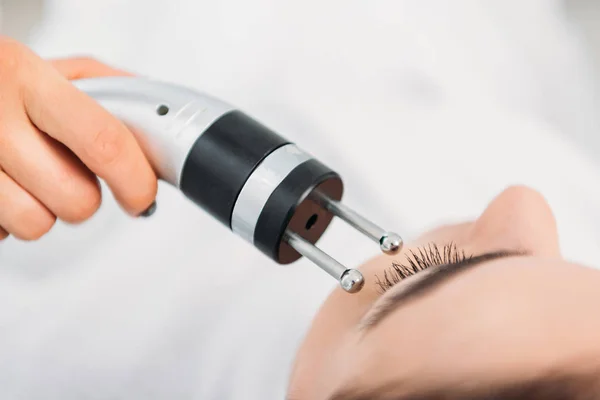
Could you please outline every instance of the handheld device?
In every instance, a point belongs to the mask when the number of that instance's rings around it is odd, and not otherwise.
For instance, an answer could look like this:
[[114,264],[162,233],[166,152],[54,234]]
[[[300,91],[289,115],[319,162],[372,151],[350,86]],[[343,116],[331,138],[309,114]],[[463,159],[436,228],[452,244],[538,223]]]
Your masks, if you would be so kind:
[[342,203],[344,185],[340,175],[302,149],[230,104],[206,94],[184,87],[140,77],[103,77],[72,81],[76,87],[88,94],[131,129],[160,179],[174,186],[196,204],[277,263],[289,264],[304,256],[339,281],[342,288],[349,293],[359,292],[364,284],[364,278],[358,270],[347,268],[315,245],[336,215],[377,243],[382,251],[389,254],[396,254],[403,245],[401,237],[378,226]]

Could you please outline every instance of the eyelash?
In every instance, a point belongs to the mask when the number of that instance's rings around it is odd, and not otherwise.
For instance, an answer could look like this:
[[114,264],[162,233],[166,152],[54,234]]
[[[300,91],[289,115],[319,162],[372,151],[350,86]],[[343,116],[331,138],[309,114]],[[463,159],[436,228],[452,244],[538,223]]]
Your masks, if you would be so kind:
[[404,279],[411,276],[432,266],[449,265],[456,264],[464,261],[471,257],[466,256],[465,252],[457,249],[456,245],[452,243],[445,245],[441,250],[435,243],[430,244],[410,251],[406,256],[406,260],[407,264],[393,262],[391,267],[383,272],[383,277],[376,276],[376,280],[375,284],[380,288],[381,293],[384,293],[391,288]]

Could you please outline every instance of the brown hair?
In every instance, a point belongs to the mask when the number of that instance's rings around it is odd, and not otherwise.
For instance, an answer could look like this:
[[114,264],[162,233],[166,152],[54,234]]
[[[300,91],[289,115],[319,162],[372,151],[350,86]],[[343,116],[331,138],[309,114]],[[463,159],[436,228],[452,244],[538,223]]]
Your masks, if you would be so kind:
[[346,392],[341,392],[328,400],[600,400],[600,370],[597,374],[579,375],[550,375],[522,383],[509,383],[501,385],[468,389],[457,387],[444,387],[432,388],[425,391],[402,395],[392,394],[399,392],[399,385],[383,387],[373,390],[363,391],[350,389]]

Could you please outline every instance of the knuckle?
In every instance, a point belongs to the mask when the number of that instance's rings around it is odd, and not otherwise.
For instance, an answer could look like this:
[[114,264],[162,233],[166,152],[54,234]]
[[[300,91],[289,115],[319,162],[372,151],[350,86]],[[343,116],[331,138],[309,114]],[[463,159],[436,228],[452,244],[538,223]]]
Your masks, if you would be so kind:
[[26,47],[17,41],[7,37],[0,37],[0,71],[2,71],[1,77],[4,75],[15,75],[21,68],[21,62],[26,51]]
[[94,175],[85,173],[81,170],[74,170],[71,168],[62,168],[54,173],[55,186],[61,188],[60,195],[61,201],[54,205],[53,210],[61,220],[71,223],[79,223],[88,219],[96,212],[100,205],[101,194],[98,182]]
[[49,213],[38,205],[34,204],[19,207],[15,214],[16,224],[13,234],[18,239],[29,241],[37,240],[49,232],[55,223],[56,217]]
[[112,121],[106,123],[102,128],[98,129],[92,138],[88,149],[89,157],[97,163],[101,165],[110,165],[116,162],[120,156],[126,140],[123,128],[118,122]]

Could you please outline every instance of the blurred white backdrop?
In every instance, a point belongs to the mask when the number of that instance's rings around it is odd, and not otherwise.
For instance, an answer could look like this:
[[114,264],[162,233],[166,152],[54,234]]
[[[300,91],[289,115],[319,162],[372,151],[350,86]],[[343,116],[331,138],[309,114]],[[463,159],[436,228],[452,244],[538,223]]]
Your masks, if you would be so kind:
[[[586,99],[573,99],[576,104],[592,104],[600,115],[600,94],[600,55],[600,3],[596,0],[553,0],[543,2],[547,11],[555,12],[557,26],[568,22],[572,34],[573,46],[580,47],[575,51],[581,51],[589,63],[592,74],[586,77],[592,85],[598,88]],[[535,62],[531,57],[538,58],[537,62],[550,62],[551,53],[564,43],[554,43],[555,38],[560,42],[565,38],[556,38],[552,26],[541,26],[537,17],[540,0],[516,1],[498,1],[487,2],[490,8],[497,8],[498,15],[505,18],[507,25],[518,22],[513,33],[521,36],[524,42],[529,42],[530,60]],[[58,0],[0,0],[0,8],[5,9],[0,15],[0,33],[6,34],[29,44],[35,27],[49,11],[49,5],[58,3]],[[556,111],[562,107],[549,105],[548,118],[563,127],[562,132],[577,143],[585,151],[595,155],[600,153],[600,119],[592,120],[577,108]],[[558,93],[560,93],[560,84],[569,85],[569,80],[555,77]],[[80,6],[85,9],[85,1]],[[590,71],[580,71],[584,74]],[[579,94],[585,98],[586,94]]]
[[[246,107],[270,124],[306,134],[315,128],[294,109],[295,93],[306,95],[311,86],[304,84],[328,76],[327,88],[308,107],[316,110],[320,101],[326,106],[344,93],[351,97],[353,84],[366,93],[388,97],[354,101],[353,106],[365,108],[377,104],[391,112],[407,105],[405,117],[419,119],[418,112],[412,112],[416,103],[428,108],[448,92],[458,104],[468,104],[479,97],[513,113],[533,115],[536,120],[548,125],[548,141],[557,132],[586,154],[591,176],[599,173],[600,135],[600,84],[600,30],[595,23],[600,12],[600,4],[593,0],[500,0],[485,2],[462,0],[450,4],[443,1],[397,1],[398,15],[378,15],[378,5],[393,4],[380,1],[325,2],[326,11],[347,3],[348,12],[341,16],[337,30],[348,38],[344,43],[319,44],[319,29],[334,29],[329,21],[321,21],[309,5],[305,10],[295,3],[214,1],[198,2],[198,16],[179,14],[176,0],[170,2],[121,0],[84,1],[72,0],[0,0],[3,9],[0,31],[29,44],[44,56],[92,55],[154,77],[194,85]],[[594,242],[590,232],[577,232],[577,221],[562,218],[561,226],[571,226],[565,239],[570,256],[600,263],[600,255],[583,256],[580,249]],[[362,43],[352,24],[368,3],[371,10],[370,18],[381,20],[381,30],[372,36],[385,38],[381,43]],[[238,29],[227,33],[222,42],[236,50],[237,54],[229,54],[208,40],[198,40],[195,24],[212,25],[220,18],[226,27],[212,30]],[[400,223],[412,234],[435,221],[435,213],[425,209],[424,217],[412,211]],[[309,45],[303,42],[314,44],[305,60],[326,57],[333,69],[319,70],[322,65],[298,65],[293,49]],[[53,248],[53,240],[68,241],[83,234],[69,230],[41,242],[37,247],[46,258],[55,253],[43,251],[44,247]],[[318,122],[324,126],[333,125],[318,138],[336,147],[334,131],[342,125],[332,114],[330,120]],[[588,230],[600,231],[600,211],[581,208],[581,212],[589,213]],[[401,78],[390,76],[385,88],[371,85],[377,75],[388,74],[387,69],[396,68]],[[373,218],[388,219],[387,214],[367,201],[356,198]],[[269,30],[287,24],[294,34],[288,38],[272,39]],[[565,180],[573,170],[564,160],[556,160],[560,167],[552,179]],[[165,16],[181,22],[172,33],[176,38],[163,36]],[[407,37],[387,38],[387,24],[400,24]],[[243,39],[242,29],[247,29],[266,44],[261,48]],[[34,252],[18,253],[13,257],[23,264],[35,264]],[[267,76],[259,63],[261,57],[280,69]],[[133,25],[126,36],[121,34],[132,12],[141,24]],[[350,131],[361,120],[369,120],[368,115],[353,115],[348,122]],[[109,213],[87,225],[109,223],[118,215]],[[404,198],[402,206],[419,207],[429,202],[421,200],[413,204]],[[205,55],[219,58],[219,62],[203,63]],[[322,150],[321,157],[333,159],[336,153]],[[246,63],[242,72],[232,66],[241,60]],[[336,72],[337,62],[343,62],[347,71]],[[286,18],[281,21],[270,21],[270,13]],[[544,139],[530,146],[542,148],[548,145]],[[319,24],[309,30],[303,25],[314,20]],[[183,51],[190,57],[185,63],[178,62]],[[269,21],[269,28],[258,28],[259,21]],[[229,15],[231,7],[238,7],[239,16]],[[413,12],[427,27],[411,20]],[[275,104],[275,99],[287,97],[293,100]],[[94,15],[109,15],[111,19],[96,20]],[[264,96],[254,96],[253,91],[262,91]],[[243,19],[244,13],[258,22]],[[400,49],[394,54],[385,47]],[[493,131],[485,127],[485,136]],[[498,172],[506,167],[498,163]],[[577,197],[579,202],[593,201]],[[406,218],[415,218],[411,226]],[[155,62],[158,53],[162,62]],[[373,110],[373,119],[380,110]],[[462,217],[459,213],[447,217]]]

